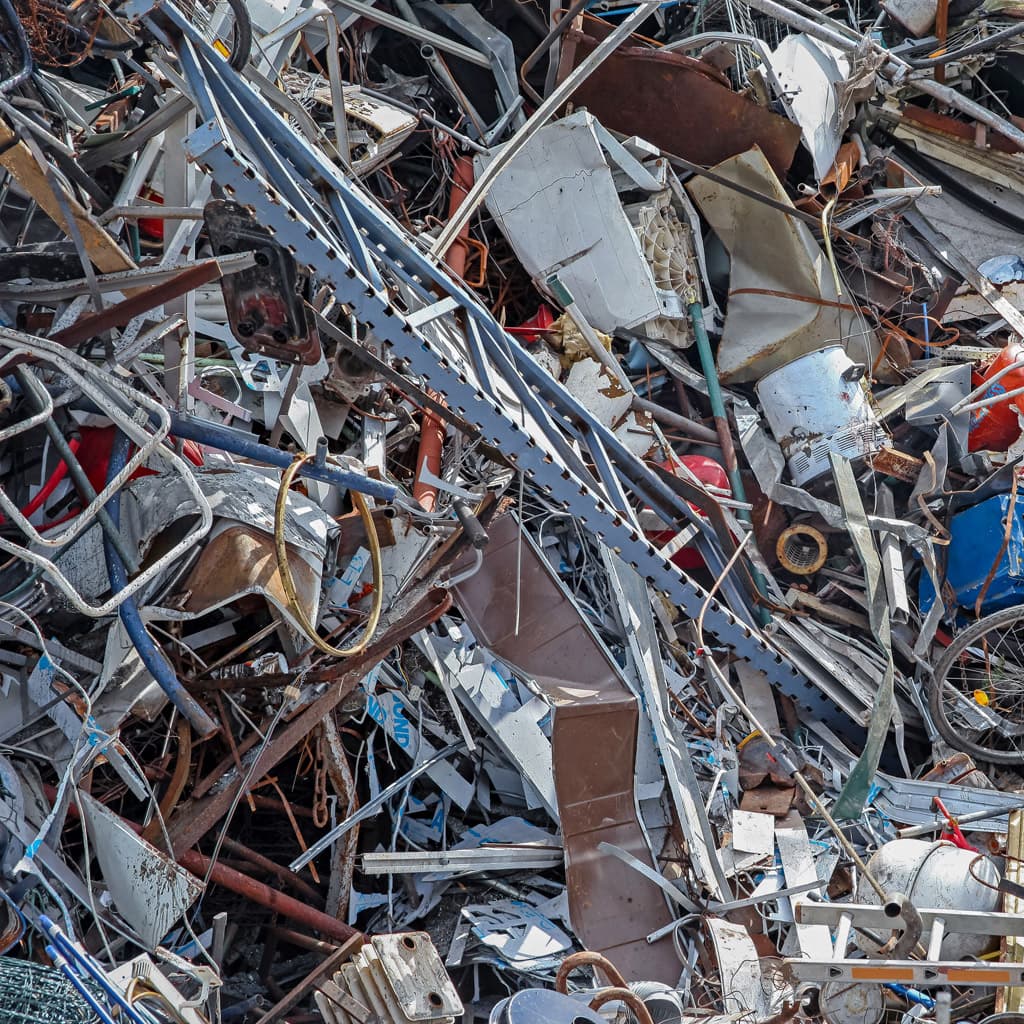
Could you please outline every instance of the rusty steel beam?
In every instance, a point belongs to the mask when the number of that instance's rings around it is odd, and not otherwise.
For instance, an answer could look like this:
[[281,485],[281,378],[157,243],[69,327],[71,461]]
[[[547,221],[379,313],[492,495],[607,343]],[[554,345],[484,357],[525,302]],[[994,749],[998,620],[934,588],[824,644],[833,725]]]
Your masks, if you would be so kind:
[[81,317],[78,321],[51,336],[52,340],[71,347],[114,327],[123,327],[133,318],[206,284],[217,280],[222,276],[218,260],[212,259],[188,268],[166,281],[148,288],[139,289],[130,297],[108,307],[100,312]]

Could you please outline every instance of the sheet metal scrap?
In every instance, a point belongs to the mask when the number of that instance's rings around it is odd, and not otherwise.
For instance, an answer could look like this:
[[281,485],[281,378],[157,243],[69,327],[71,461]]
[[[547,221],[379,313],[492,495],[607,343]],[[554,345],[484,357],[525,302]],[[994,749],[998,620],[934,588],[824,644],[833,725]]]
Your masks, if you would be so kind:
[[881,1023],[885,1013],[946,1023],[1018,1008],[1024,989],[1016,869],[1024,758],[1021,452],[1024,380],[1021,27],[1005,4],[869,2],[823,11],[797,1],[583,3],[548,14],[512,2],[289,5],[273,0],[0,0],[0,835],[0,1015],[25,1022],[71,1016],[150,1023],[583,1020]]

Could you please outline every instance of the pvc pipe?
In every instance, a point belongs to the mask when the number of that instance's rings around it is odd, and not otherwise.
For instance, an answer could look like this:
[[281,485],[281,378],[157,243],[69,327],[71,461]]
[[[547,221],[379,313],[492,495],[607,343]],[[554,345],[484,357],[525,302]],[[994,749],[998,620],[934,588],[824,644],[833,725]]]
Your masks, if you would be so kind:
[[[437,509],[438,487],[425,479],[437,478],[441,475],[443,446],[446,435],[446,425],[439,415],[428,409],[423,414],[412,495],[426,512],[431,513]],[[455,216],[473,185],[474,171],[472,158],[463,154],[455,162],[452,185],[449,201],[449,217]],[[456,276],[464,279],[468,253],[467,241],[470,234],[470,226],[467,221],[445,254],[446,263]]]
[[635,396],[631,401],[631,408],[650,414],[654,419],[666,425],[683,431],[692,441],[720,446],[718,434],[712,429],[693,419],[674,412],[639,396]]
[[1007,392],[1002,392],[995,395],[972,402],[966,405],[961,405],[954,411],[957,413],[967,413],[998,404],[1024,394],[1024,385]]
[[[119,614],[127,632],[147,669],[171,702],[193,727],[201,738],[206,738],[219,731],[219,727],[198,702],[183,686],[168,661],[147,633],[134,598],[129,596],[120,605]],[[105,532],[103,538],[105,560],[112,590],[115,596],[124,590],[128,582],[126,567]],[[107,482],[114,479],[127,462],[130,440],[123,432],[117,431],[108,463]],[[106,506],[115,529],[119,529],[121,492],[116,491]]]

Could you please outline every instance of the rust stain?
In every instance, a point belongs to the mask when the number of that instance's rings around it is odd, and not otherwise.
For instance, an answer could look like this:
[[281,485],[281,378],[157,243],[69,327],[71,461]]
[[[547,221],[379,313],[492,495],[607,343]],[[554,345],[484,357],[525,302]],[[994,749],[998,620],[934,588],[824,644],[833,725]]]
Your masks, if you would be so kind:
[[[792,162],[802,134],[797,125],[735,92],[721,73],[708,64],[679,53],[668,53],[638,45],[626,45],[609,55],[599,68],[577,88],[571,100],[576,107],[586,107],[606,128],[646,139],[663,151],[709,167],[759,145],[776,174],[783,178]],[[588,17],[584,31],[573,28],[566,34],[559,71],[561,81],[594,50],[611,28]]]

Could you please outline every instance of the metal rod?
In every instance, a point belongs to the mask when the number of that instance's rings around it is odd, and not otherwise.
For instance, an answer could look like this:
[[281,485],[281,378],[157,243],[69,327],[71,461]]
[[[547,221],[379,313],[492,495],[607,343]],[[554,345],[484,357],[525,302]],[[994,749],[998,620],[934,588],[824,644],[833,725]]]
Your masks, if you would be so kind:
[[[1024,809],[1024,802],[1018,806],[1005,808],[999,810],[985,809],[956,816],[956,822],[960,825],[976,822],[981,822],[999,818],[1015,810]],[[943,816],[930,823],[899,829],[897,834],[901,839],[912,838],[944,829],[949,822]]]
[[[722,454],[733,495],[740,502],[746,503],[745,490],[740,473],[730,426],[728,420],[717,371],[706,328],[701,304],[694,298],[687,308],[694,330],[700,360],[708,389],[708,393]],[[767,597],[767,584],[759,569],[753,564],[750,573],[761,597]],[[742,506],[737,509],[737,516],[752,529],[752,517],[748,508]],[[771,620],[770,611],[760,604],[757,609],[762,625],[767,625]]]
[[292,871],[300,870],[331,845],[359,822],[371,816],[393,796],[426,771],[463,747],[462,741],[448,745],[411,769],[382,790],[376,797],[366,802],[354,813],[329,831],[288,865]]
[[[248,434],[184,414],[171,412],[171,432],[175,437],[194,441],[207,446],[285,470],[294,460],[294,455],[261,443]],[[389,501],[395,497],[397,490],[395,486],[328,463],[320,467],[309,461],[300,471],[299,476],[335,485],[340,488],[355,490],[367,495]]]
[[720,442],[717,432],[693,419],[674,412],[639,396],[635,396],[631,403],[633,408],[648,413],[656,420],[668,426],[683,430],[691,439],[718,446]]
[[178,856],[178,862],[189,871],[201,878],[208,876],[212,882],[295,921],[340,941],[345,942],[361,933],[347,924],[234,869],[213,861],[196,850],[190,850]]
[[[48,436],[64,463],[75,487],[84,502],[89,505],[97,499],[97,493],[53,418],[47,418],[43,425]],[[96,517],[102,529],[131,573],[137,572],[139,565],[136,555],[128,547],[105,508],[98,508]],[[20,384],[34,406],[40,411],[46,407],[45,398],[39,393],[44,389],[36,377],[23,366],[18,366],[15,371]]]
[[489,57],[472,48],[440,35],[400,17],[389,14],[359,0],[333,0],[336,4],[361,15],[371,21],[418,40],[475,65],[491,70],[492,65]]
[[[969,99],[954,89],[927,78],[911,79],[913,87],[986,125],[1024,150],[1024,132],[1006,120],[996,115],[980,104]],[[855,52],[864,41],[852,40],[834,29],[829,28],[772,0],[747,0],[750,7],[823,41],[830,43],[846,53]],[[895,77],[903,76],[912,69],[910,65],[869,40],[868,44],[871,50],[886,57],[885,70]]]
[[544,38],[525,60],[520,69],[520,82],[524,91],[538,104],[543,103],[543,97],[530,86],[526,77],[543,55],[549,52],[554,43],[566,30],[572,21],[587,6],[588,0],[574,0],[567,12],[550,30]]

